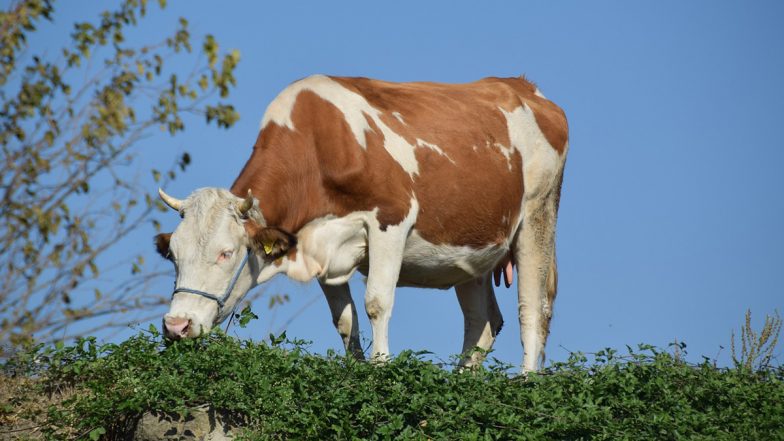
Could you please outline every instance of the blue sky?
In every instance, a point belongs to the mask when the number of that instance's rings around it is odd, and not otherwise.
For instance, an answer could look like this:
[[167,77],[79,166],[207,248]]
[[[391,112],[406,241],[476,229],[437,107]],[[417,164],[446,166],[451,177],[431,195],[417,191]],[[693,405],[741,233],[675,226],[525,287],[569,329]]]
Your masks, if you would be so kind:
[[[193,124],[187,133],[178,137],[156,136],[144,142],[141,167],[162,167],[181,150],[188,150],[195,161],[189,172],[165,190],[182,198],[200,186],[229,186],[249,156],[265,106],[287,83],[314,73],[372,77],[396,81],[421,80],[465,83],[486,76],[527,76],[565,110],[570,124],[570,151],[565,176],[557,236],[560,286],[547,354],[549,359],[564,360],[570,351],[592,351],[644,342],[664,346],[676,339],[687,343],[690,359],[717,355],[726,364],[731,329],[738,329],[747,307],[753,311],[757,325],[765,314],[784,310],[784,290],[781,286],[784,214],[784,145],[779,131],[784,119],[784,4],[770,0],[750,3],[705,1],[611,2],[522,2],[404,1],[377,5],[371,2],[241,2],[173,1],[162,13],[154,6],[136,38],[148,38],[175,26],[178,15],[188,17],[194,34],[213,33],[224,48],[239,48],[242,58],[237,70],[238,84],[231,97],[242,118],[229,132]],[[390,327],[391,351],[428,349],[443,359],[460,350],[462,337],[462,317],[453,291],[399,289]],[[265,287],[269,294],[288,293],[292,301],[272,315],[263,300],[253,308],[262,317],[239,335],[261,338],[311,302],[288,326],[288,336],[311,340],[314,353],[341,347],[325,302],[316,284],[298,284],[279,277]],[[494,357],[519,366],[522,355],[514,289],[499,288],[497,295],[506,324],[496,343]],[[104,7],[102,2],[58,3],[57,23],[32,41],[35,45],[59,45],[72,20],[94,15]],[[351,284],[365,338],[370,338],[370,327],[362,309],[363,281],[357,277]],[[148,229],[128,243],[128,255],[141,248],[156,263]],[[165,217],[165,229],[174,229],[178,216]],[[171,290],[168,280],[159,290]]]

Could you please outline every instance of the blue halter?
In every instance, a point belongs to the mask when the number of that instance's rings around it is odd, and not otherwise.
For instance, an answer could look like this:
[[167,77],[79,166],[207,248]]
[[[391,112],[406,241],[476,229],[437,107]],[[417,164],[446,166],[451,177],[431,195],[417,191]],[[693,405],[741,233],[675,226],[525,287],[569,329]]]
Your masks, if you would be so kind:
[[251,251],[249,247],[246,250],[246,254],[231,280],[225,292],[221,297],[207,292],[193,289],[180,287],[175,287],[172,296],[172,300],[177,293],[181,292],[198,295],[217,302],[218,306],[218,316],[221,316],[226,301],[232,292],[240,274],[246,265]]

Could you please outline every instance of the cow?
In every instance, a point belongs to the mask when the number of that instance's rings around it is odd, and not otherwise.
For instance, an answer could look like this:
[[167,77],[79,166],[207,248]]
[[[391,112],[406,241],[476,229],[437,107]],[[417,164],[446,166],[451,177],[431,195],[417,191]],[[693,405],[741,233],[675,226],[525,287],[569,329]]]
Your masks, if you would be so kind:
[[389,356],[388,327],[397,286],[455,289],[464,317],[463,366],[475,366],[491,347],[503,323],[492,285],[503,278],[508,287],[517,268],[518,315],[524,351],[522,372],[535,371],[543,361],[557,287],[555,228],[568,142],[568,128],[564,112],[525,78],[487,78],[464,84],[421,82],[396,83],[371,79],[314,75],[290,84],[271,102],[265,112],[252,153],[230,189],[208,188],[196,190],[183,201],[158,190],[162,200],[183,218],[173,233],[157,235],[155,241],[159,253],[176,264],[176,280],[170,310],[164,317],[164,334],[173,339],[194,337],[222,322],[250,289],[281,273],[302,283],[316,278],[326,296],[335,326],[347,352],[362,358],[356,309],[347,283],[356,271],[366,276],[365,308],[372,327],[372,358],[383,361]]

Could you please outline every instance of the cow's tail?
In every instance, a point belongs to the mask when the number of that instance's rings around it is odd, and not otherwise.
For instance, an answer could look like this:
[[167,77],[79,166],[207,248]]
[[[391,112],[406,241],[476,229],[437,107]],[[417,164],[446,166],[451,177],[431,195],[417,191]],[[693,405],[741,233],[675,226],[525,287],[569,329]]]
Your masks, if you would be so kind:
[[553,253],[549,268],[546,284],[546,302],[543,306],[546,322],[545,327],[549,336],[549,326],[553,313],[553,307],[557,293],[558,283],[558,274],[555,250],[553,250]]
[[[558,288],[558,274],[556,253],[555,238],[553,237],[550,263],[545,286],[546,296],[542,305],[543,320],[541,326],[541,334],[545,343],[550,333],[550,323],[553,316],[553,310]],[[563,169],[562,167],[557,178],[556,185],[550,196],[550,201],[552,212],[552,228],[555,229],[555,224],[560,203],[560,197],[563,178]],[[545,355],[542,355],[543,360]]]

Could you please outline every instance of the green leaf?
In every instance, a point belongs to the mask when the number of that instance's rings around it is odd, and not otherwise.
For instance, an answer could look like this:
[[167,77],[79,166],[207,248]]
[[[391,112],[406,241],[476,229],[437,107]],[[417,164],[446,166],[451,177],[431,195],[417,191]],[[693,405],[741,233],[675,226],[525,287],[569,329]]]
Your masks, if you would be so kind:
[[99,427],[95,429],[94,429],[89,432],[89,438],[93,441],[97,441],[100,437],[106,433],[106,429],[103,427]]
[[239,318],[239,326],[244,329],[251,320],[255,320],[259,318],[256,314],[252,312],[250,305],[247,305],[240,313],[238,316]]

